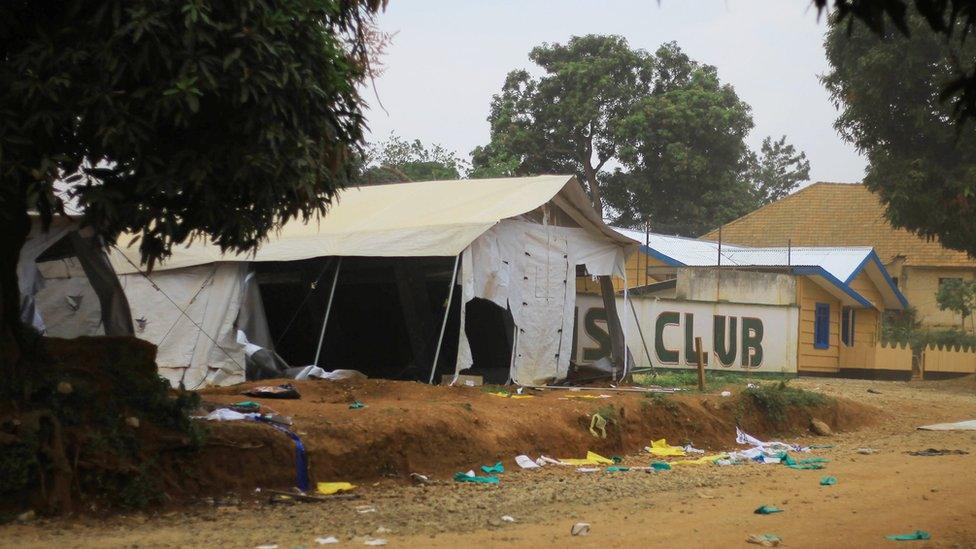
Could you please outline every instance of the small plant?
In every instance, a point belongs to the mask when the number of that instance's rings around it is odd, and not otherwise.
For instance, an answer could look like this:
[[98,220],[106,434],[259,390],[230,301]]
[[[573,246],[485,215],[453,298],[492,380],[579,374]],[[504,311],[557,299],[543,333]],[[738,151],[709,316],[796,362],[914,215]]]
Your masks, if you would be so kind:
[[744,391],[744,395],[752,399],[759,409],[770,418],[775,421],[785,421],[791,408],[821,406],[829,402],[830,398],[822,394],[793,387],[789,385],[787,379],[774,383],[768,383],[748,388]]
[[619,423],[619,414],[617,409],[612,405],[607,405],[597,409],[594,413],[599,415],[605,419],[608,424],[615,424]]

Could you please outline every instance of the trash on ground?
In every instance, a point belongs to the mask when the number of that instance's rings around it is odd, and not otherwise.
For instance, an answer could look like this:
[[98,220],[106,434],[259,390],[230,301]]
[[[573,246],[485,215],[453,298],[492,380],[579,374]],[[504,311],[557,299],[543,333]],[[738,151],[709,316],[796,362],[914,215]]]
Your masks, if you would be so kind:
[[820,486],[831,486],[837,484],[837,478],[832,476],[824,476],[820,481]]
[[792,469],[803,470],[817,470],[822,469],[825,467],[824,463],[830,462],[826,458],[818,457],[814,457],[803,459],[798,461],[788,454],[789,453],[784,452],[781,457],[781,462]]
[[694,448],[692,444],[688,444],[683,447],[684,451],[689,454],[705,454],[705,450]]
[[766,547],[774,547],[779,546],[782,540],[774,534],[755,534],[750,536],[746,539],[747,543],[760,545]]
[[589,432],[595,437],[606,438],[606,432],[607,420],[597,413],[594,413],[590,421]]
[[576,471],[582,473],[590,473],[599,472],[601,469],[597,467],[580,467],[576,469]]
[[319,545],[338,544],[339,540],[334,536],[330,536],[326,537],[321,537],[315,538],[314,542]]
[[606,467],[605,472],[626,472],[630,471],[630,467],[613,465],[615,466]]
[[673,469],[669,463],[661,461],[655,461],[650,463],[650,467],[656,471],[669,470]]
[[835,447],[835,445],[829,444],[825,444],[823,445],[810,445],[809,448],[810,450],[823,449],[830,449]]
[[254,419],[260,416],[260,414],[254,413],[242,413],[229,408],[220,408],[214,410],[205,416],[193,416],[197,419],[204,419],[208,421],[239,421],[249,419]]
[[420,484],[430,484],[430,479],[428,476],[416,473],[410,473],[410,477],[415,483]]
[[858,448],[857,450],[857,454],[868,455],[874,454],[878,452],[876,449],[872,448]]
[[296,388],[289,383],[273,386],[261,386],[253,388],[243,392],[242,394],[253,397],[260,398],[287,399],[299,399],[300,395]]
[[729,397],[733,394],[730,391],[726,390],[725,390],[720,393],[720,395],[723,397]]
[[330,495],[342,492],[354,490],[356,486],[348,482],[318,482],[316,487],[319,494]]
[[667,444],[666,439],[661,439],[652,442],[650,446],[644,448],[645,450],[653,455],[661,457],[680,456],[685,456],[686,454],[684,448],[677,446],[671,446]]
[[502,521],[511,523],[515,523],[517,520],[513,517],[509,515],[503,515],[501,518]]
[[943,423],[917,427],[919,430],[942,431],[971,430],[976,430],[976,419],[972,420],[962,421],[951,423]]
[[355,401],[349,405],[349,409],[361,409],[366,407],[366,405],[361,402],[357,400]]
[[260,404],[253,401],[248,400],[235,403],[230,407],[232,410],[243,413],[253,412],[257,412],[261,408]]
[[747,445],[752,447],[771,448],[775,448],[785,450],[791,450],[797,452],[808,452],[809,448],[793,444],[793,445],[777,441],[767,442],[762,441],[743,431],[738,427],[736,427],[736,443]]
[[533,395],[524,395],[516,393],[511,393],[504,391],[498,392],[488,392],[488,394],[493,396],[506,398],[517,399],[525,399],[534,398]]
[[758,514],[764,515],[782,512],[783,510],[774,506],[764,505],[759,506],[753,513]]
[[540,468],[542,465],[534,461],[526,455],[519,455],[515,457],[515,463],[523,469],[533,469]]
[[914,456],[932,456],[955,455],[967,455],[969,452],[957,449],[941,449],[929,448],[924,450],[905,452],[908,454]]
[[588,523],[580,522],[573,525],[571,529],[571,534],[574,536],[584,536],[589,534],[590,530],[590,524]]
[[593,395],[582,394],[578,395],[570,395],[563,397],[559,397],[560,400],[579,399],[601,399],[612,398],[612,395],[601,394],[599,395]]
[[489,466],[481,466],[481,471],[487,474],[498,473],[504,473],[504,467],[501,461],[495,463],[495,465]]
[[717,454],[710,456],[705,456],[691,460],[679,460],[670,462],[671,466],[680,465],[708,465],[713,464],[719,460],[726,459],[730,456],[727,454]]
[[383,546],[387,545],[388,541],[384,538],[380,538],[366,537],[364,540],[364,545],[373,546]]
[[377,510],[374,506],[370,505],[360,505],[355,507],[356,512],[360,514],[373,513],[377,512]]
[[574,465],[578,466],[595,465],[614,465],[613,461],[594,452],[588,450],[586,457],[581,459],[579,458],[560,458],[557,463],[565,465]]
[[263,544],[265,545],[260,545],[256,546],[256,549],[275,549],[279,548],[277,544]]
[[928,532],[922,530],[918,530],[909,534],[902,534],[890,535],[886,536],[886,539],[894,541],[906,541],[923,540],[927,540],[931,539],[931,534]]
[[875,394],[882,394],[882,392],[872,388],[868,388],[867,391],[868,393]]
[[498,477],[494,476],[478,476],[474,474],[474,471],[470,471],[466,473],[457,472],[453,477],[456,482],[463,482],[487,484],[497,484],[500,482]]

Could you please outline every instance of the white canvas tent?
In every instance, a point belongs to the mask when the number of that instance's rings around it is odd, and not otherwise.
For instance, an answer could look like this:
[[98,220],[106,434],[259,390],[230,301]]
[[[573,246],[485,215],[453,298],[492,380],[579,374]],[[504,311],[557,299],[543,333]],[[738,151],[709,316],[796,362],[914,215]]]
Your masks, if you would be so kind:
[[[573,176],[541,176],[537,177],[408,183],[346,189],[325,217],[307,222],[291,220],[252,254],[226,254],[202,239],[178,249],[147,278],[140,272],[137,246],[127,247],[131,237],[123,237],[110,258],[129,300],[137,336],[158,344],[160,372],[173,383],[192,388],[208,384],[229,384],[244,380],[245,354],[271,345],[254,271],[260,263],[296,262],[318,258],[453,258],[462,305],[479,298],[510,312],[517,330],[510,366],[511,378],[518,383],[536,383],[565,377],[571,353],[577,266],[584,266],[588,275],[623,275],[625,256],[637,243],[608,228],[589,204],[589,199]],[[471,366],[472,354],[465,328],[465,306],[460,311],[455,372]],[[322,367],[356,367],[323,363]],[[344,319],[332,317],[330,325]],[[320,331],[318,325],[304,328]]]

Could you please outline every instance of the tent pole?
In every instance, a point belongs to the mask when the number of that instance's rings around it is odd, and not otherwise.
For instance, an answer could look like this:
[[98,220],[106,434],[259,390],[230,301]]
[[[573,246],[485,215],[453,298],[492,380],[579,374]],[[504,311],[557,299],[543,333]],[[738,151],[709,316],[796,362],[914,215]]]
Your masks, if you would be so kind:
[[[623,348],[624,362],[623,371],[621,377],[622,381],[626,376],[629,369],[629,354],[627,346],[627,334],[629,326],[629,317],[624,313],[623,336]],[[624,283],[623,296],[623,307],[626,311],[628,300],[628,286],[627,269],[625,264],[623,276]]]
[[322,324],[314,361],[314,365],[318,366],[320,354],[324,341],[324,337],[332,306],[335,292],[342,262],[342,257],[339,257],[337,263],[335,272],[330,290],[327,306]]
[[630,307],[632,311],[635,321],[639,336],[640,336],[645,354],[648,360],[649,367],[652,373],[656,375],[651,357],[646,342],[639,320],[636,310],[633,304],[633,300],[631,298],[630,303]]
[[441,329],[439,335],[434,357],[429,379],[429,383],[433,384],[442,344],[446,329],[447,322],[453,297],[454,290],[461,254],[458,254],[455,259],[446,307],[444,312]]

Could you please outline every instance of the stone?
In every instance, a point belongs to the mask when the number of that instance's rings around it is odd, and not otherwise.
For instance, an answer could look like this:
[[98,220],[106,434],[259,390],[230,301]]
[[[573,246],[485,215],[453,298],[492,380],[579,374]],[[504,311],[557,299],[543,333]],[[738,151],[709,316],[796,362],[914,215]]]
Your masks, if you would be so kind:
[[816,418],[812,418],[810,424],[810,428],[816,435],[821,436],[829,436],[833,434],[831,428],[824,422]]
[[60,381],[57,385],[56,389],[59,394],[67,395],[73,393],[73,387],[70,383],[65,381]]

